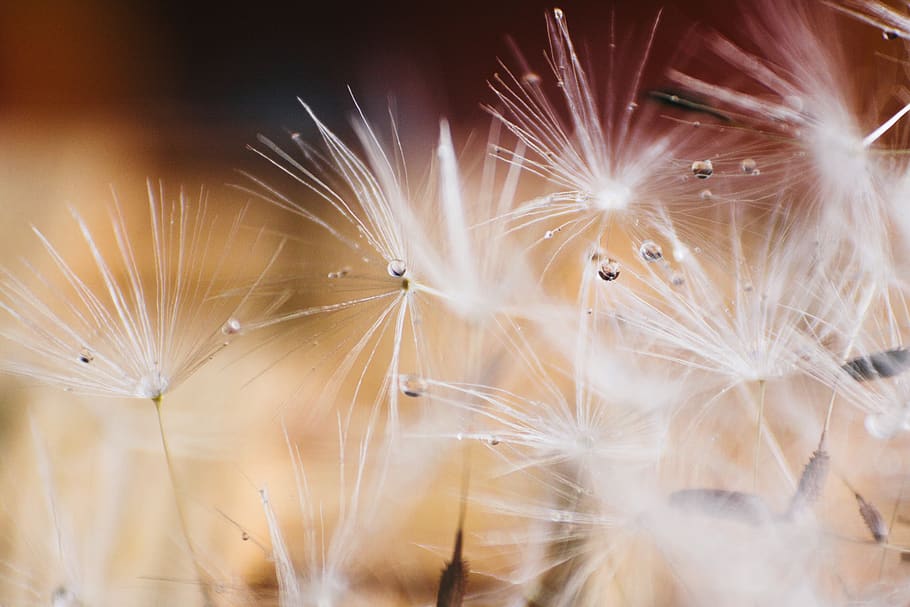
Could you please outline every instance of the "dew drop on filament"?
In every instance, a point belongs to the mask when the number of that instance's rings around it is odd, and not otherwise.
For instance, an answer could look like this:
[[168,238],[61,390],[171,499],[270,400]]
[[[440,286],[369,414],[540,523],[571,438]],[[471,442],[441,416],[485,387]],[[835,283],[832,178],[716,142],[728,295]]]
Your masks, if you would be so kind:
[[749,175],[757,175],[761,173],[758,169],[756,161],[752,158],[745,158],[741,163],[741,169],[744,174]]
[[389,262],[387,266],[387,270],[390,276],[395,277],[402,277],[406,274],[407,269],[406,265],[404,261],[399,259],[394,259]]
[[643,260],[647,262],[653,262],[661,260],[663,256],[661,246],[651,240],[645,240],[640,246],[639,252]]
[[544,234],[544,239],[552,239],[554,235],[554,231],[552,230],[547,230]]
[[603,281],[610,282],[615,280],[620,276],[621,268],[619,262],[613,259],[609,259],[601,264],[598,270],[598,275]]
[[406,396],[414,398],[422,396],[426,392],[427,386],[425,381],[418,377],[411,375],[402,375],[399,380],[399,387],[401,392]]
[[891,30],[882,30],[882,39],[890,41],[899,38],[898,32]]
[[706,179],[712,175],[714,171],[713,168],[713,163],[709,160],[700,160],[692,163],[691,168],[693,174],[700,179]]
[[232,317],[227,320],[222,327],[222,333],[226,335],[236,335],[240,333],[242,326],[239,320]]
[[88,348],[82,348],[79,353],[78,358],[79,362],[85,364],[89,364],[94,361],[94,356]]

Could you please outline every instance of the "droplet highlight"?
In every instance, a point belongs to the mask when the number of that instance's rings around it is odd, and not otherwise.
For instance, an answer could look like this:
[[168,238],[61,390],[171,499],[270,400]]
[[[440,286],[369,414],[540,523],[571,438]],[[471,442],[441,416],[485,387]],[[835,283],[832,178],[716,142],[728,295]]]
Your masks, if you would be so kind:
[[416,398],[425,394],[427,389],[427,384],[422,378],[412,375],[402,375],[399,380],[399,387],[402,394],[409,397]]
[[236,335],[240,333],[242,326],[239,320],[232,317],[227,320],[222,327],[222,333],[226,335]]
[[388,262],[387,268],[388,274],[393,277],[402,277],[406,274],[407,269],[406,265],[404,261],[400,259],[394,259]]
[[744,175],[756,175],[760,174],[756,161],[752,158],[745,158],[741,163],[741,169]]
[[602,263],[598,269],[598,276],[604,281],[611,282],[617,279],[620,275],[621,269],[619,262],[614,259],[609,259]]
[[643,260],[647,262],[655,262],[660,260],[663,258],[662,249],[657,243],[651,240],[645,240],[640,246],[639,252]]
[[713,175],[714,170],[713,168],[713,164],[709,159],[692,162],[691,169],[694,176],[700,179],[706,179]]

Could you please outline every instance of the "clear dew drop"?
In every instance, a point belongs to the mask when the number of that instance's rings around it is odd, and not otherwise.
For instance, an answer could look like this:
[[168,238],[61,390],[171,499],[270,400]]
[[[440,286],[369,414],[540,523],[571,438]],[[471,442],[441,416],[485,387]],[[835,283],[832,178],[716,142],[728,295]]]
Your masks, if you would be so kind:
[[411,375],[402,375],[399,379],[399,390],[406,396],[416,398],[421,396],[427,391],[427,384],[422,378]]
[[552,230],[547,230],[544,234],[544,239],[552,239],[554,236],[554,231]]
[[399,259],[394,259],[388,262],[387,268],[388,274],[393,277],[402,277],[406,274],[407,269],[406,265],[404,261]]
[[898,32],[891,30],[882,30],[882,39],[889,41],[899,38]]
[[678,272],[674,272],[671,276],[671,284],[678,287],[685,284],[685,280],[683,276]]
[[694,176],[700,179],[707,179],[714,173],[712,160],[700,160],[692,162],[691,169]]
[[741,169],[744,175],[756,175],[761,174],[757,166],[757,162],[752,158],[745,158],[741,163]]
[[638,103],[633,101],[629,103],[627,107],[627,111],[631,112],[635,111],[638,107]]
[[564,17],[564,13],[562,9],[558,8],[554,8],[553,11],[554,17],[558,20],[562,20]]
[[464,434],[460,432],[456,434],[456,438],[458,441],[462,441],[464,437]]
[[640,246],[639,252],[643,260],[647,262],[653,262],[661,260],[663,256],[662,249],[658,244],[651,240],[643,241]]
[[598,276],[604,281],[611,282],[617,279],[620,275],[621,269],[619,262],[611,258],[602,263],[598,269]]
[[495,446],[499,445],[501,441],[499,437],[495,435],[491,435],[488,439],[488,441],[487,441],[491,446]]
[[79,352],[78,357],[79,362],[85,364],[89,364],[93,362],[94,356],[88,348],[82,347]]
[[709,200],[713,198],[713,195],[710,189],[703,189],[699,194],[700,198],[703,200]]
[[567,512],[561,511],[553,511],[550,518],[554,522],[562,522],[560,523],[571,522],[573,519],[572,514]]
[[351,270],[350,267],[346,266],[337,271],[330,272],[326,275],[330,279],[335,279],[347,277]]
[[525,83],[529,85],[535,86],[540,84],[542,80],[538,74],[534,72],[528,72],[523,74],[522,78]]
[[242,542],[243,541],[248,541],[250,538],[249,532],[243,531],[241,535]]
[[236,335],[240,333],[242,326],[239,320],[232,317],[227,320],[223,325],[221,330],[224,335]]
[[865,417],[864,424],[865,428],[869,435],[877,439],[884,440],[892,437],[898,432],[899,421],[896,415],[884,413],[878,414],[869,414]]

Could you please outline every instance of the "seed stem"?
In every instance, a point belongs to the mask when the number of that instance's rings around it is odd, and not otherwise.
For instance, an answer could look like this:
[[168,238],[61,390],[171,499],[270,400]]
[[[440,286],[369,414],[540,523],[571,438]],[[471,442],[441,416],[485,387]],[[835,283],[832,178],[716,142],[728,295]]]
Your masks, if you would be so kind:
[[178,488],[178,482],[163,422],[161,407],[163,397],[159,395],[152,398],[155,407],[161,441],[164,453],[180,526],[183,538],[189,550],[203,595],[206,607],[214,605],[210,595],[207,577],[199,562],[189,534],[187,520]]
[[762,379],[758,381],[759,389],[759,403],[757,420],[756,433],[753,468],[753,491],[757,488],[758,474],[758,465],[759,461],[761,440],[763,421],[763,411],[765,403],[766,387],[766,380]]

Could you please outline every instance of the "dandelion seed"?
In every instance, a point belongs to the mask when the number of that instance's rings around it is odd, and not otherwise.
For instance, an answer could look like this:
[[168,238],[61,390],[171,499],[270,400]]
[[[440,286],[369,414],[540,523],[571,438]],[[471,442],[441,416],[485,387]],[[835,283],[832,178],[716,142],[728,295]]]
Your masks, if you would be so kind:
[[895,348],[866,356],[858,357],[847,362],[841,367],[854,379],[861,382],[873,380],[879,378],[890,378],[900,374],[910,368],[910,349],[902,348]]
[[889,532],[888,526],[878,509],[872,504],[864,499],[858,492],[854,492],[862,519],[877,543],[882,544],[888,542]]
[[702,160],[700,161],[694,161],[691,166],[691,169],[694,176],[700,179],[706,179],[713,175],[714,170],[712,160]]
[[801,475],[794,495],[791,500],[788,512],[789,517],[797,514],[805,508],[814,504],[821,498],[830,468],[830,457],[821,445],[812,455]]

